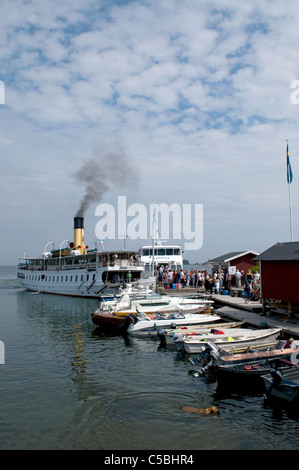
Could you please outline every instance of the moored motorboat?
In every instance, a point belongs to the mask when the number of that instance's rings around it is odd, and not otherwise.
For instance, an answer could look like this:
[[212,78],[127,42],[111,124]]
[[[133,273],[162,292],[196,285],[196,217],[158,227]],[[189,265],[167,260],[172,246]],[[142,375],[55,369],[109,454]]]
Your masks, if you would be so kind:
[[149,331],[145,330],[145,331],[141,330],[139,333],[139,336],[150,336],[155,339],[155,338],[161,340],[161,335],[164,334],[165,336],[164,340],[166,344],[171,345],[169,344],[174,344],[173,338],[176,334],[181,333],[188,335],[194,335],[199,333],[210,332],[212,328],[221,328],[226,327],[233,328],[237,328],[244,324],[244,322],[226,322],[222,323],[217,321],[213,321],[212,323],[206,323],[191,325],[180,326],[173,328],[167,329],[163,332],[159,331],[159,336],[157,336],[157,330]]
[[[281,340],[279,340],[272,342],[267,342],[257,345],[252,345],[246,348],[242,348],[238,351],[234,350],[227,351],[222,349],[213,341],[208,341],[205,346],[205,350],[198,354],[198,360],[205,359],[205,362],[212,361],[218,364],[231,366],[241,364],[248,364],[263,360],[271,360],[280,359],[291,360],[293,354],[297,354],[299,346],[299,341],[294,341],[291,348],[285,348],[285,341]],[[194,358],[195,362],[197,362],[196,356]]]
[[273,367],[285,369],[286,362],[292,361],[299,351],[299,341],[294,341],[291,347],[284,348],[286,342],[282,340],[278,340],[274,342],[267,342],[263,344],[253,345],[246,349],[242,348],[239,352],[225,351],[212,341],[208,341],[204,350],[197,356],[190,358],[190,362],[194,365],[200,362],[201,366],[198,371],[200,375],[207,371],[211,372],[215,375],[227,385],[239,381],[239,385],[245,379],[261,378],[266,373]]
[[197,335],[185,338],[181,341],[185,352],[193,354],[196,353],[200,353],[205,347],[206,341],[211,340],[222,349],[229,351],[237,346],[248,347],[254,344],[260,344],[276,339],[279,335],[281,331],[281,328],[267,328],[265,329],[259,329],[255,330],[251,329],[236,329],[223,334],[215,335],[211,333],[205,336]]
[[116,329],[122,326],[125,320],[124,317],[119,316],[109,312],[101,313],[93,312],[91,316],[92,322],[98,327],[109,328]]
[[157,330],[160,328],[174,328],[178,325],[185,326],[191,325],[196,326],[202,324],[208,323],[211,325],[221,319],[219,316],[209,313],[209,307],[207,313],[197,313],[173,311],[160,313],[145,313],[141,312],[137,309],[134,313],[132,309],[127,315],[119,314],[111,308],[107,312],[105,311],[97,310],[91,314],[91,319],[96,326],[109,328],[110,327],[120,329],[122,326],[122,331],[127,331],[128,326],[138,323],[137,326],[128,329],[129,333],[142,335],[149,334],[157,334]]
[[97,313],[104,313],[112,310],[117,315],[124,317],[130,314],[134,314],[137,312],[148,314],[152,314],[157,312],[162,313],[168,313],[176,311],[191,313],[201,313],[199,312],[211,313],[213,307],[212,306],[213,301],[204,299],[188,299],[178,296],[171,297],[160,295],[150,292],[142,298],[136,299],[133,295],[129,295],[126,291],[119,299],[115,296],[113,300],[100,302]]
[[259,382],[263,382],[262,376],[266,374],[270,373],[273,368],[281,372],[288,370],[290,366],[285,361],[283,358],[273,358],[275,359],[270,358],[260,359],[255,360],[249,363],[247,362],[236,364],[228,364],[214,363],[212,368],[218,379],[223,383],[223,381],[234,381]]
[[[162,314],[156,313],[151,315],[147,315],[142,313],[135,316],[127,330],[128,334],[137,335],[142,331],[145,332],[157,332],[162,329],[174,328],[175,326],[194,325],[216,322],[222,318],[215,314],[208,314],[202,313],[198,314],[175,312],[167,313]],[[132,318],[133,315],[129,316]]]

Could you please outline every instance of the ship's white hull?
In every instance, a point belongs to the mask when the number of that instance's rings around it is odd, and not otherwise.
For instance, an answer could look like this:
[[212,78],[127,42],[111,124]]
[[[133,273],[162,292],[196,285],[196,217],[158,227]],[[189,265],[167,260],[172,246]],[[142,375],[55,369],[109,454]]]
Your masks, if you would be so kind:
[[[106,284],[103,280],[103,269],[99,268],[91,271],[87,269],[81,269],[78,273],[78,269],[63,271],[31,271],[25,272],[22,270],[18,270],[18,281],[24,288],[30,291],[48,294],[60,295],[76,297],[93,298],[98,298],[104,293],[117,293],[121,284],[111,282]],[[144,278],[140,277],[139,284],[146,286],[153,284],[154,278]]]

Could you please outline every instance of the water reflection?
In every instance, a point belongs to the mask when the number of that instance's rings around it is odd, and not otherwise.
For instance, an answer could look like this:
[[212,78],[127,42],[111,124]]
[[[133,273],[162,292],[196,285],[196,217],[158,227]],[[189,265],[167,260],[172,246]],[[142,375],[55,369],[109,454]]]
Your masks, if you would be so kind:
[[[298,448],[298,418],[282,408],[278,410],[264,404],[263,394],[250,388],[220,387],[220,383],[208,376],[195,377],[187,372],[196,367],[188,362],[188,358],[179,351],[168,349],[157,351],[159,342],[127,335],[116,336],[100,330],[96,330],[91,320],[91,313],[98,303],[90,299],[76,299],[17,291],[6,297],[9,326],[6,318],[1,324],[12,345],[7,342],[7,355],[9,362],[3,371],[4,392],[1,404],[1,418],[7,425],[0,435],[2,447],[13,448],[16,432],[21,438],[21,448],[124,449],[268,449],[289,447]],[[205,408],[215,404],[219,409],[219,414],[214,417],[183,412],[184,407]],[[21,392],[22,403],[18,400]]]
[[74,358],[72,361],[73,370],[77,375],[71,379],[74,381],[84,381],[84,375],[86,372],[86,366],[88,362],[84,355],[85,348],[84,333],[82,329],[82,324],[77,324],[79,325],[75,325],[73,333]]

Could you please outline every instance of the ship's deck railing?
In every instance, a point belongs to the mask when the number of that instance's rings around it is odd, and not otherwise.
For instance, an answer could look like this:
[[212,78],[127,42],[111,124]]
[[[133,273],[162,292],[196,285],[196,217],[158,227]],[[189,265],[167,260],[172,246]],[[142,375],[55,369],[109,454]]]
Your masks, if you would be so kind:
[[44,271],[42,270],[50,271],[71,270],[88,269],[92,270],[105,267],[114,269],[125,269],[123,268],[134,270],[134,268],[140,268],[144,266],[144,263],[140,261],[134,261],[126,259],[117,259],[112,261],[90,262],[87,261],[83,263],[66,263],[62,257],[60,260],[57,260],[57,264],[50,264],[43,260],[38,260],[38,263],[36,263],[32,260],[22,260],[18,265],[18,269],[22,270],[35,271]]

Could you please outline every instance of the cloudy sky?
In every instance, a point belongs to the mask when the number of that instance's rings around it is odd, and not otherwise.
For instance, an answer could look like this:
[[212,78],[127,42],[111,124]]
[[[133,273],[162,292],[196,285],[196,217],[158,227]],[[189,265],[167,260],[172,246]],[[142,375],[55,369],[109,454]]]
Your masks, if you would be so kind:
[[[85,210],[86,242],[92,247],[97,236],[95,228],[99,218],[95,212],[99,204],[109,204],[117,210],[118,196],[126,196],[127,205],[140,204],[147,208],[152,203],[203,205],[203,244],[199,250],[185,252],[184,257],[193,262],[200,262],[234,250],[263,251],[278,241],[290,241],[289,192],[286,177],[286,142],[287,138],[294,178],[291,186],[294,232],[294,239],[299,240],[298,203],[299,163],[299,81],[299,3],[263,0],[246,2],[234,0],[83,0],[3,0],[0,4],[0,76],[5,88],[5,103],[0,105],[1,187],[1,265],[12,264],[25,253],[34,257],[42,253],[46,244],[53,241],[58,249],[62,241],[73,239],[73,221],[89,181],[96,182],[100,164],[100,182],[94,199]],[[105,242],[105,249],[123,247],[123,239]],[[125,247],[135,249],[148,240],[128,240]],[[77,177],[89,168],[88,177]]]

